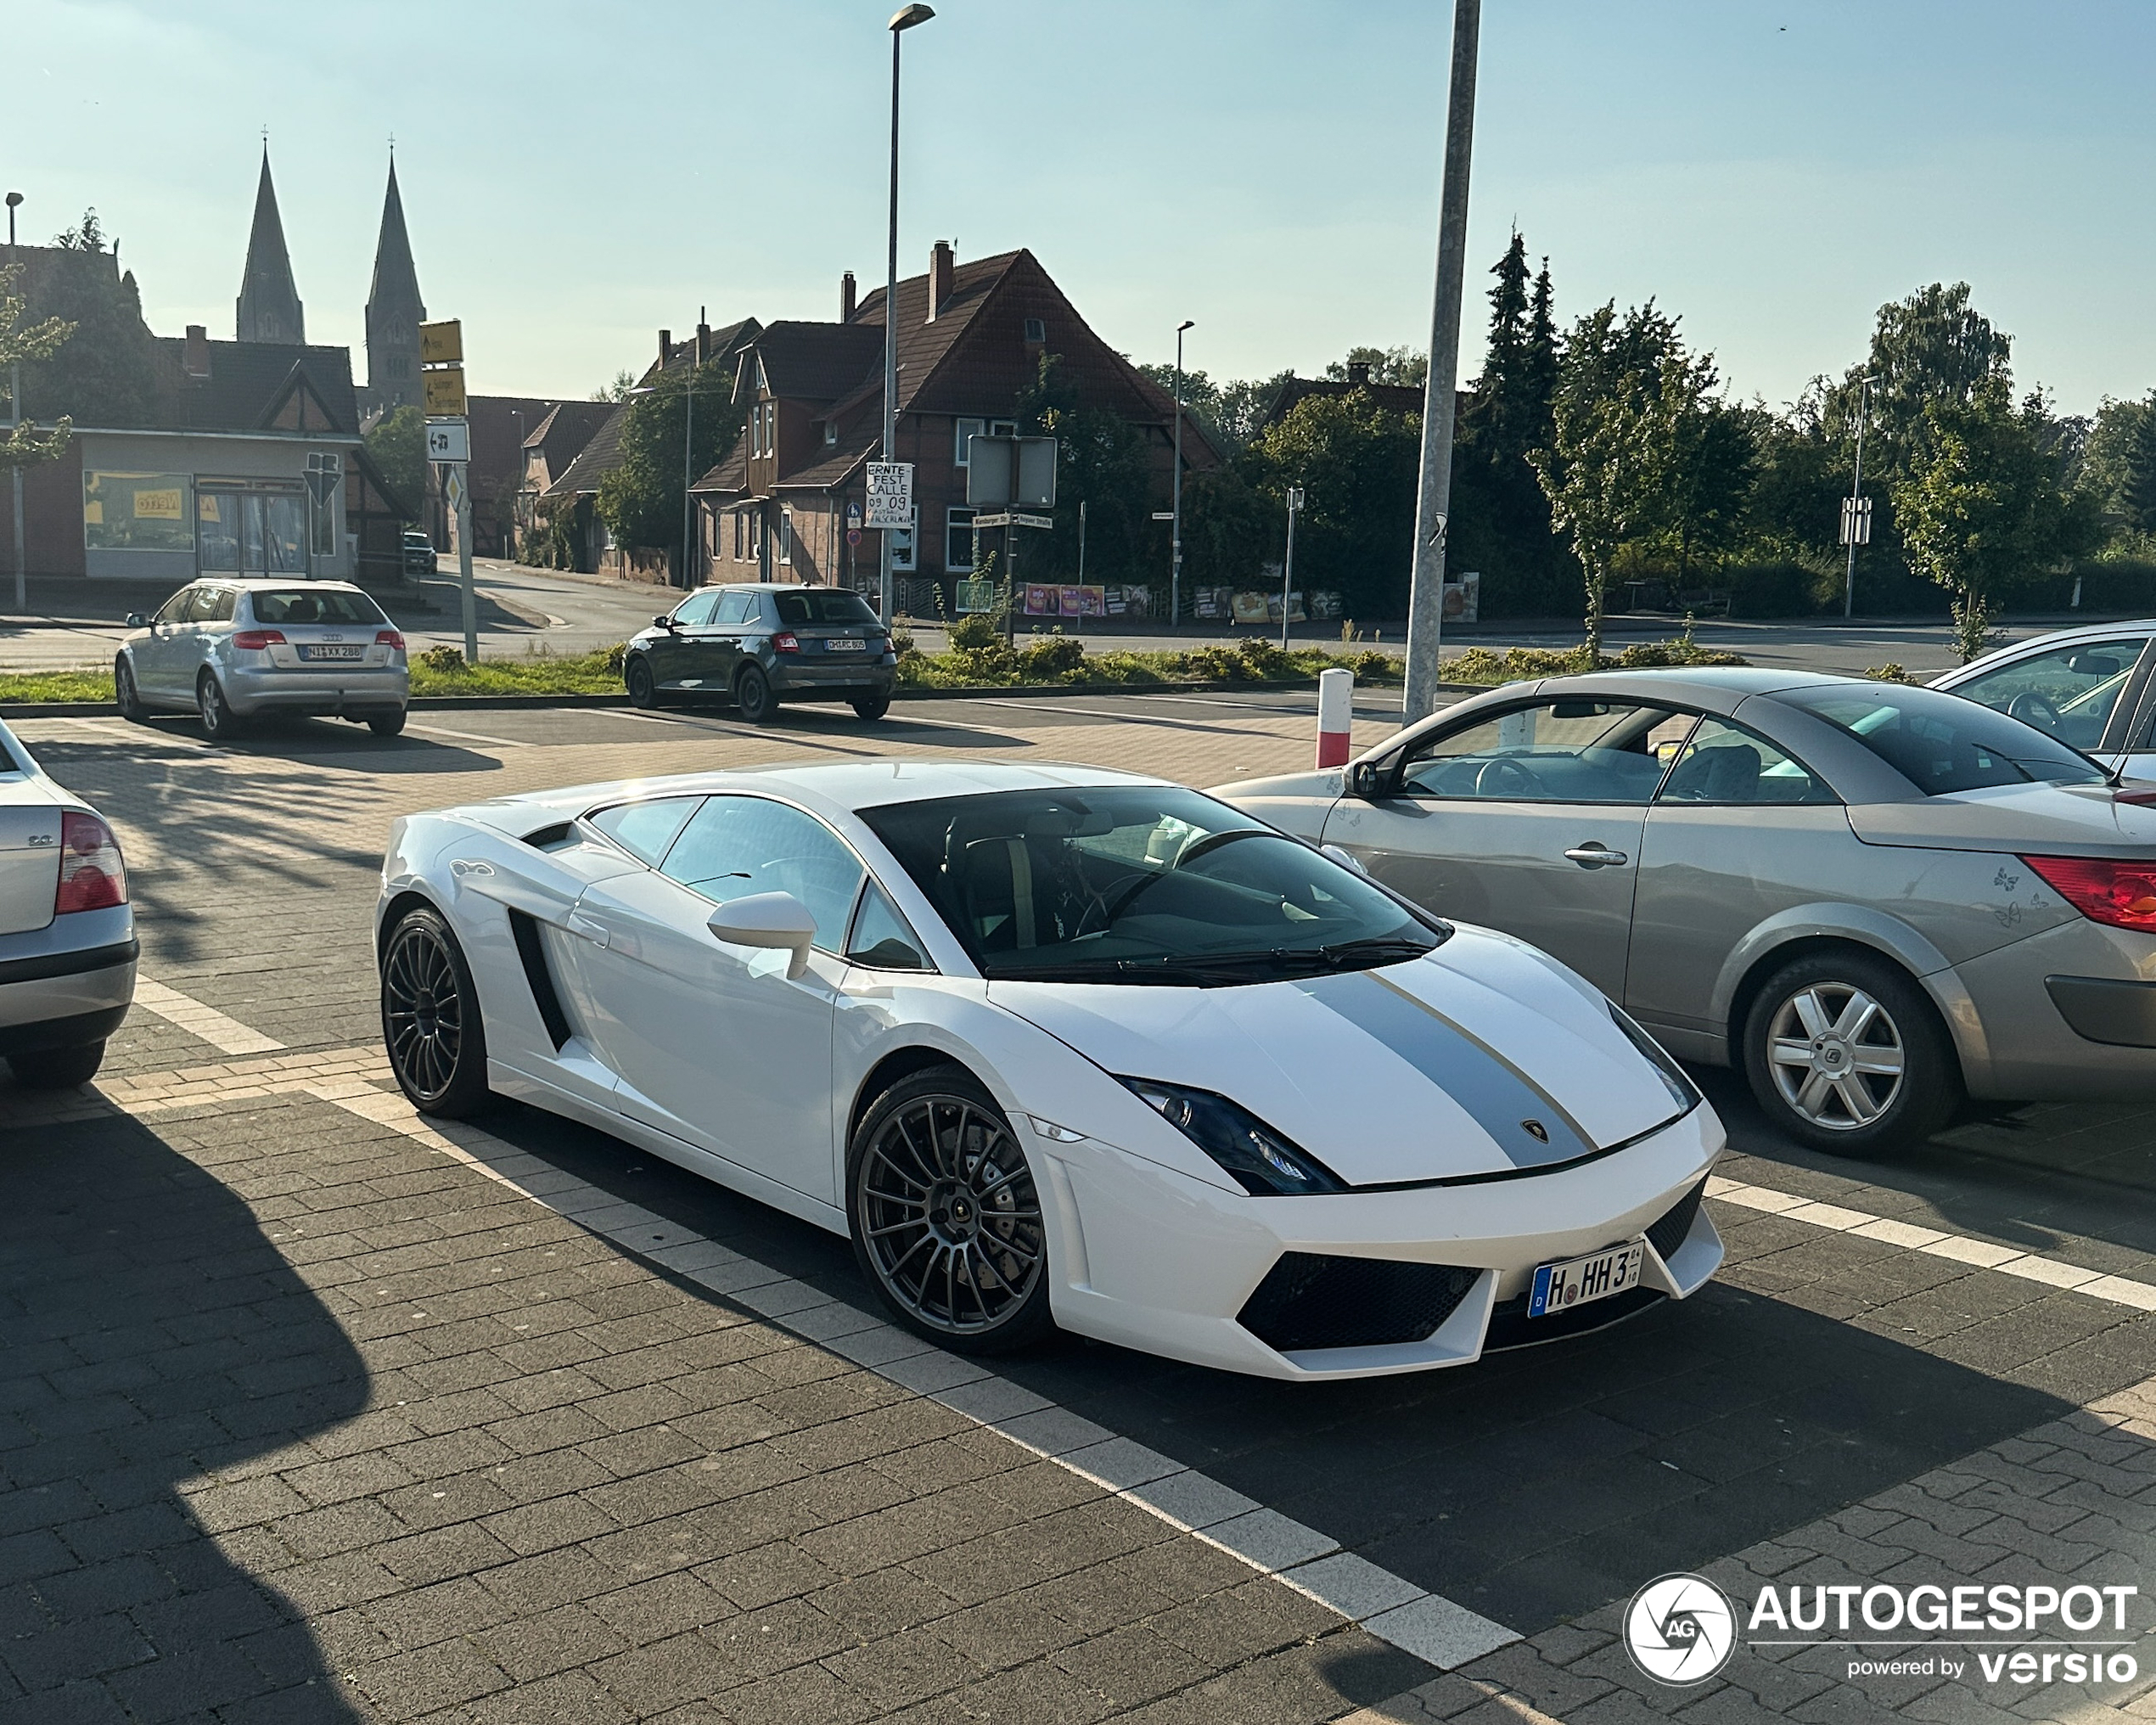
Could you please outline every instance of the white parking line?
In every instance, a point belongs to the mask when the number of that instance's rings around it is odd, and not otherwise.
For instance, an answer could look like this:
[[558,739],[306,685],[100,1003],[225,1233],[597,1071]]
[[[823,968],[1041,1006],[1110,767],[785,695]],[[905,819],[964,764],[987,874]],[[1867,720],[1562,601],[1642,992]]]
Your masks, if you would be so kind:
[[475,742],[493,746],[513,748],[533,746],[527,742],[462,731],[430,724],[407,722],[406,730],[424,735],[444,737],[461,741]]
[[2095,1271],[2059,1260],[1762,1187],[1715,1176],[1710,1177],[1706,1194],[1711,1199],[1802,1223],[2050,1285],[2143,1312],[2156,1312],[2156,1284]]
[[133,1003],[162,1018],[227,1054],[237,1055],[267,1053],[285,1048],[284,1043],[252,1030],[225,1014],[159,982],[138,975],[134,986]]
[[555,1168],[475,1127],[421,1119],[403,1097],[350,1082],[306,1087],[315,1095],[376,1123],[388,1126],[615,1243],[900,1385],[944,1405],[1287,1585],[1429,1665],[1448,1671],[1520,1638],[1515,1632],[1340,1548],[1336,1542],[1179,1463],[1065,1409],[972,1359],[948,1353],[904,1329]]

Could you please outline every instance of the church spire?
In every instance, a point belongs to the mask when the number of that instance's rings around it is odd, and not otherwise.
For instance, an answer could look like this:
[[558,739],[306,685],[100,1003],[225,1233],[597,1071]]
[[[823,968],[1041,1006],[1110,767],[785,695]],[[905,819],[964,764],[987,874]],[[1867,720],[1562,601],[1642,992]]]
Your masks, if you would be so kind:
[[385,411],[419,402],[418,325],[425,317],[405,220],[392,150],[372,283],[365,314],[369,395]]
[[296,290],[272,182],[265,139],[254,216],[242,285],[235,310],[238,340],[300,345],[305,341],[303,307]]

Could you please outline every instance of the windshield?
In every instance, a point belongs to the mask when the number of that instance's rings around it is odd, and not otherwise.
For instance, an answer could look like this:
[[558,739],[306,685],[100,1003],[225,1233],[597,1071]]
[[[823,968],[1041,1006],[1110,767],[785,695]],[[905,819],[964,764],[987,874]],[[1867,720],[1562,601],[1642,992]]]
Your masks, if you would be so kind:
[[1199,793],[1175,787],[1122,786],[1009,791],[862,810],[864,819],[938,910],[984,975],[994,979],[1222,986],[1399,962],[1434,948],[1446,936],[1355,872]]
[[289,624],[376,625],[388,621],[372,600],[362,593],[333,589],[295,589],[255,592],[250,596],[255,621],[264,626]]
[[773,595],[781,624],[789,627],[827,625],[873,625],[879,620],[859,594],[839,589],[814,589]]
[[2024,783],[2094,784],[2106,781],[2105,771],[2069,746],[2010,716],[1957,695],[1925,688],[1883,684],[1860,686],[1844,685],[1785,691],[1777,698],[1821,717],[1850,735],[1926,794],[1934,795]]

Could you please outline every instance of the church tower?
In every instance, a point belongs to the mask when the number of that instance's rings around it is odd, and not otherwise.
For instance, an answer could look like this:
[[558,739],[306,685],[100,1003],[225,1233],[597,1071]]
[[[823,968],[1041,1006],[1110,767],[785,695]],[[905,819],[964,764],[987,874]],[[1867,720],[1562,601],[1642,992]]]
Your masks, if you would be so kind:
[[305,341],[302,304],[296,291],[270,170],[265,141],[255,205],[242,285],[236,308],[236,334],[239,340],[300,345]]
[[385,414],[406,405],[423,406],[419,358],[419,325],[426,315],[418,284],[392,155],[370,292],[365,312],[369,407]]

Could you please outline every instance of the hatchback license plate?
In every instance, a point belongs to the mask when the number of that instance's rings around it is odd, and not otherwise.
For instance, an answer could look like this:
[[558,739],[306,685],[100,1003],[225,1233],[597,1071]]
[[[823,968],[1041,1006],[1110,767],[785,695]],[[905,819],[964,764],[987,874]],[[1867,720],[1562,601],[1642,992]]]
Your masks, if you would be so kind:
[[827,651],[836,652],[862,652],[866,650],[867,643],[864,640],[851,638],[835,638],[826,641]]
[[359,660],[362,655],[363,649],[357,645],[312,644],[300,646],[299,652],[301,660],[310,661],[349,661]]
[[1642,1241],[1636,1239],[1623,1245],[1570,1261],[1541,1266],[1536,1271],[1527,1312],[1530,1318],[1554,1314],[1630,1290],[1639,1284],[1643,1258]]

